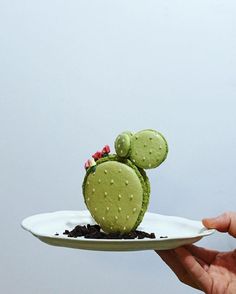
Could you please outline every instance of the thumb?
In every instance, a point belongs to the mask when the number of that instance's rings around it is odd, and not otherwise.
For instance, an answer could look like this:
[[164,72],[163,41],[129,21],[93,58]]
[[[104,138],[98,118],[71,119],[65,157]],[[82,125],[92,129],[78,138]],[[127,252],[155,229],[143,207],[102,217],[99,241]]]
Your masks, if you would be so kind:
[[228,232],[231,236],[236,237],[236,212],[226,212],[221,215],[213,218],[206,218],[202,220],[203,225],[208,228],[211,229],[215,229],[219,231],[220,232]]

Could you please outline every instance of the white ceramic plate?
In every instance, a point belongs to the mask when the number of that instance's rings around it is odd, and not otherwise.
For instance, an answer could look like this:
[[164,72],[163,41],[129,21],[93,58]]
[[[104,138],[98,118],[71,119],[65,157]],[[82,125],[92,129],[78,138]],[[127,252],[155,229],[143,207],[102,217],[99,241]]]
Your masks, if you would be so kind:
[[[205,236],[212,234],[215,230],[207,230],[200,221],[195,221],[184,218],[178,217],[161,215],[147,212],[143,220],[138,229],[150,233],[155,233],[156,239],[131,239],[125,240],[115,239],[85,239],[84,237],[72,238],[62,234],[66,230],[64,229],[71,230],[77,225],[94,224],[94,221],[87,209],[82,211],[60,211],[49,213],[38,214],[27,218],[22,221],[22,227],[44,242],[50,245],[58,246],[81,249],[107,251],[126,251],[149,250],[163,250],[176,248],[182,245],[189,244],[196,242]],[[56,233],[60,234],[57,236],[54,234]],[[159,238],[162,236],[168,238]]]

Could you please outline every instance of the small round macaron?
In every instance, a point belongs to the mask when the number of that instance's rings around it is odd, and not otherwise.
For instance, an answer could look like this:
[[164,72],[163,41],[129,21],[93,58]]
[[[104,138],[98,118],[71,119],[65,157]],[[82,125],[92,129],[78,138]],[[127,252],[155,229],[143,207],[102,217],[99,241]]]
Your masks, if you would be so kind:
[[[124,137],[128,132],[123,133],[116,138],[115,145],[115,149],[118,155],[122,157],[128,158],[138,167],[144,169],[150,169],[155,168],[161,164],[167,157],[168,149],[167,141],[161,133],[151,129],[147,129],[138,132],[133,135],[130,135],[125,138]],[[125,148],[121,144],[122,139],[125,143]],[[120,153],[125,150],[125,152]]]
[[133,137],[131,141],[130,151],[130,155],[129,157],[132,162],[137,166],[144,169],[150,169],[158,167],[162,162],[166,159],[168,151],[168,146],[166,141],[163,135],[157,131],[148,129],[149,130],[144,130],[136,133]]
[[127,132],[123,132],[116,138],[115,143],[115,148],[116,152],[119,157],[128,157],[130,152],[131,139],[133,135],[131,132],[125,131]]
[[148,206],[150,191],[150,184],[145,172],[139,169],[128,159],[123,159],[115,155],[110,155],[96,161],[96,170],[88,169],[83,184],[83,192],[85,203],[93,218],[101,227],[104,232],[111,233],[126,233],[136,229],[142,220]]

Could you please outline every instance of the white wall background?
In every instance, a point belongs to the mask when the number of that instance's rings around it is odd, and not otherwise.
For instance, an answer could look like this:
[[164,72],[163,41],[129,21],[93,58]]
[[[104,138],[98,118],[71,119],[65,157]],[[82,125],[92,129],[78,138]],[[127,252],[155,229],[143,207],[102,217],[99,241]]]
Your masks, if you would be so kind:
[[[236,1],[226,0],[104,1],[18,1],[0,0],[0,197],[1,202],[0,287],[2,293],[46,294],[143,293],[195,293],[198,292],[180,283],[154,252],[116,253],[81,251],[47,246],[20,228],[21,219],[36,213],[69,209],[85,209],[81,193],[81,185],[84,174],[83,163],[90,155],[105,144],[112,145],[117,134],[124,130],[136,131],[147,128],[153,128],[163,132],[169,143],[170,150],[168,160],[158,169],[148,172],[152,185],[152,196],[149,210],[157,213],[182,216],[194,219],[215,215],[226,210],[235,210],[236,200],[236,44]],[[235,241],[224,234],[216,234],[201,241],[199,245],[225,250],[235,248]]]

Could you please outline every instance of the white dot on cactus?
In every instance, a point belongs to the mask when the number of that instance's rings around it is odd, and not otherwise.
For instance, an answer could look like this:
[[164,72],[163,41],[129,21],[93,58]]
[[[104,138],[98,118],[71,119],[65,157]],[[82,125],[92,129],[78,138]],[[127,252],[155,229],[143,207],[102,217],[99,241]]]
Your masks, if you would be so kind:
[[127,221],[129,219],[129,215],[127,215],[126,217]]
[[95,192],[95,188],[93,188],[92,190],[93,194]]
[[122,137],[118,136],[118,140]]
[[97,207],[96,208],[95,206],[94,211],[97,211]]
[[90,201],[90,198],[88,196],[87,201]]
[[118,196],[119,201],[120,199],[121,201],[121,197],[122,197],[120,193]]
[[123,144],[125,141],[124,137],[122,140]]
[[121,208],[120,206],[118,209],[118,210],[120,213],[122,209]]
[[110,229],[112,230],[113,228],[111,225]]
[[109,211],[109,207],[106,207],[106,210]]
[[127,186],[129,182],[128,181],[127,179],[125,182],[125,183]]
[[102,220],[105,221],[105,217],[102,217]]
[[136,211],[136,208],[133,208],[133,213],[137,212]]
[[115,216],[115,220],[118,220],[118,216]]
[[148,166],[151,167],[152,165],[150,162]]
[[122,170],[120,169],[118,171],[120,174]]
[[123,150],[120,150],[120,153],[123,154]]
[[112,178],[110,182],[111,185],[114,184],[114,180]]
[[87,185],[89,185],[89,181],[87,181]]
[[130,200],[132,200],[134,196],[133,195],[132,193],[130,196]]
[[135,159],[131,160],[135,163],[136,162]]
[[104,173],[107,174],[107,170],[105,168]]
[[162,148],[161,144],[159,147],[160,151]]
[[147,160],[145,159],[147,158],[143,157],[143,161]]
[[124,232],[126,229],[125,225],[123,228]]
[[98,183],[101,183],[101,179],[100,180],[99,178]]
[[104,193],[105,198],[108,194],[107,192],[104,192]]

